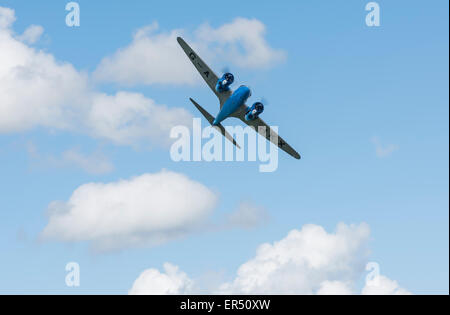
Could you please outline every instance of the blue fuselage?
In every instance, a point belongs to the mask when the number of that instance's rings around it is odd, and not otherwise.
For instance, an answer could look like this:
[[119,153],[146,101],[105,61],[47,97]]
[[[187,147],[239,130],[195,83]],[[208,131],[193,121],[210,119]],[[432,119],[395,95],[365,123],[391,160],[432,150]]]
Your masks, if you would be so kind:
[[212,125],[217,125],[232,114],[243,105],[245,104],[247,100],[251,95],[250,89],[246,86],[242,85],[235,91],[233,93],[226,101],[215,119]]

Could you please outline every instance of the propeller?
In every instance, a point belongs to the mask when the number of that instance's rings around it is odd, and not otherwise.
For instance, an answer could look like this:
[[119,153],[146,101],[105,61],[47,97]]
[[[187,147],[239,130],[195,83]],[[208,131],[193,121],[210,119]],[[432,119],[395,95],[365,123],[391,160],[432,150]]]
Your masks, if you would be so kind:
[[261,96],[260,101],[264,106],[269,105],[269,101],[264,97],[262,97]]
[[229,66],[224,66],[222,69],[222,74],[229,73],[231,73],[230,70]]
[[[253,103],[256,102],[261,102],[264,106],[269,105],[269,101],[265,98],[264,97],[260,97],[259,100],[254,101]],[[227,65],[221,69],[222,71],[222,75],[226,73],[232,73],[229,66]],[[252,87],[249,85],[247,85],[251,92],[253,91]]]
[[[269,105],[269,102],[267,98],[263,97],[260,97],[256,99],[257,100],[252,101],[252,103],[259,102],[263,104],[264,106]],[[251,89],[250,86],[249,88]]]

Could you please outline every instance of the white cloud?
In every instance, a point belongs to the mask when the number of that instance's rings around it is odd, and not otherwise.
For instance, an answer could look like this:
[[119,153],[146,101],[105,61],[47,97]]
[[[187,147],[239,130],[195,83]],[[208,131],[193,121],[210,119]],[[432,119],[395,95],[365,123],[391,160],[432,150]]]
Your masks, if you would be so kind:
[[228,216],[227,220],[229,225],[235,227],[239,227],[249,229],[263,224],[267,222],[269,217],[267,212],[265,208],[259,206],[247,201],[239,202],[238,208]]
[[[301,230],[292,230],[285,238],[271,244],[267,243],[259,246],[255,257],[241,265],[234,280],[222,284],[211,293],[228,294],[353,294],[357,291],[356,287],[358,281],[364,274],[368,256],[368,250],[369,228],[367,224],[353,225],[347,225],[340,223],[335,233],[327,233],[321,226],[309,224],[304,226]],[[409,292],[399,287],[397,283],[383,276],[378,276],[380,281],[372,281],[363,288],[362,294],[408,294]],[[139,292],[153,292],[164,293],[166,285],[159,291],[143,272],[135,282],[140,284]],[[178,283],[176,288],[189,288],[177,290],[176,294],[195,294],[195,281],[183,274],[184,285]],[[153,268],[151,273],[159,275]],[[144,288],[146,283],[150,288]]]
[[11,8],[0,7],[0,29],[6,29],[10,27],[14,22],[16,20],[14,10],[10,9]]
[[220,291],[224,293],[230,292],[248,294],[252,293],[259,294],[271,293],[288,294],[300,293],[305,294],[315,293],[321,286],[324,281],[334,281],[355,282],[364,269],[368,253],[367,242],[369,235],[369,227],[365,224],[348,226],[340,223],[335,234],[329,234],[319,225],[304,225],[301,230],[293,230],[283,239],[272,244],[264,244],[259,247],[254,258],[239,267],[235,280],[222,286]]
[[28,141],[26,147],[30,157],[33,158],[33,162],[36,162],[46,167],[77,167],[91,174],[104,174],[113,171],[114,166],[108,158],[99,151],[88,154],[82,152],[76,148],[69,149],[62,152],[61,156],[47,155],[42,155],[34,143]]
[[[199,76],[177,43],[176,37],[183,35],[186,31],[179,29],[168,32],[158,32],[158,24],[154,23],[138,30],[135,34],[131,43],[127,46],[120,49],[112,55],[103,59],[94,74],[95,78],[102,81],[113,82],[127,85],[140,84],[168,83],[177,84],[191,84],[199,82]],[[285,59],[285,52],[271,48],[265,39],[265,24],[255,19],[237,18],[230,23],[225,24],[216,29],[206,24],[199,27],[189,39],[189,43],[207,62],[217,60],[237,65],[241,67],[256,68],[273,66]]]
[[[11,26],[15,19],[13,10],[0,7],[0,133],[16,132],[38,127],[84,133],[94,137],[106,139],[118,144],[136,145],[140,143],[157,143],[166,145],[170,143],[169,132],[171,126],[188,124],[192,116],[185,110],[180,108],[170,109],[140,94],[120,91],[113,95],[108,95],[89,88],[89,77],[87,73],[77,71],[71,64],[59,62],[50,54],[30,47],[13,36]],[[25,37],[26,42],[37,38],[36,28],[32,28]]]
[[114,54],[103,59],[94,73],[94,78],[101,81],[116,82],[127,85],[140,84],[153,84],[157,83],[166,84],[170,83],[181,84],[191,84],[198,81],[198,78],[194,68],[186,57],[176,41],[176,37],[181,34],[182,30],[175,30],[168,33],[154,33],[158,27],[157,24],[153,24],[149,27],[144,27],[136,32],[130,45],[124,48],[120,49]]
[[142,272],[133,284],[132,288],[129,290],[129,294],[134,295],[158,295],[181,294],[185,294],[192,290],[193,282],[185,273],[180,271],[178,267],[165,262],[164,267],[165,273],[161,273],[156,269],[149,269]]
[[[79,150],[75,149],[70,149],[62,152],[61,162],[63,165],[67,164],[76,166],[91,174],[103,174],[111,172],[114,168],[113,164],[103,155],[100,153],[95,153],[88,155],[83,154]],[[56,161],[58,164],[58,159]]]
[[381,143],[380,139],[377,137],[372,137],[371,141],[375,146],[376,153],[377,157],[382,158],[384,158],[390,156],[391,154],[399,149],[399,146],[394,144],[390,144],[383,146]]
[[97,137],[107,139],[118,144],[134,144],[145,140],[164,145],[170,144],[170,131],[173,126],[192,124],[192,116],[185,110],[181,108],[169,108],[166,106],[157,104],[151,99],[145,97],[141,94],[137,93],[123,92],[119,92],[115,95],[97,94],[93,97],[91,107],[84,117],[88,128],[91,134]]
[[72,65],[59,63],[49,54],[34,49],[27,46],[13,37],[9,29],[5,30],[0,29],[0,132],[20,131],[37,126],[51,127],[61,129],[68,129],[72,117],[77,119],[75,111],[85,110],[76,106],[76,100],[83,104],[86,99],[86,90],[87,76],[76,71]]
[[378,275],[373,279],[369,282],[368,281],[362,291],[362,295],[408,295],[412,293],[402,288],[398,285],[397,281],[390,279],[382,275]]
[[233,22],[223,25],[216,29],[213,28],[207,24],[202,25],[197,31],[198,43],[206,42],[210,47],[212,53],[216,54],[222,59],[244,68],[252,68],[269,67],[285,60],[286,54],[284,51],[271,48],[265,39],[265,25],[260,21],[256,19],[236,18]]
[[32,44],[37,42],[40,38],[44,31],[43,27],[39,25],[31,25],[25,30],[23,34],[18,37],[18,39],[27,43]]
[[154,174],[146,174],[129,179],[108,183],[90,183],[82,185],[75,190],[67,202],[56,201],[50,204],[48,212],[49,217],[47,225],[41,234],[44,239],[54,239],[64,241],[91,241],[94,249],[101,251],[121,249],[131,246],[150,245],[156,245],[186,235],[202,224],[216,204],[217,196],[205,186],[180,174],[167,171],[162,171]]
[[330,281],[326,280],[321,283],[319,288],[316,293],[318,295],[351,295],[352,293],[352,289],[350,285],[341,281]]

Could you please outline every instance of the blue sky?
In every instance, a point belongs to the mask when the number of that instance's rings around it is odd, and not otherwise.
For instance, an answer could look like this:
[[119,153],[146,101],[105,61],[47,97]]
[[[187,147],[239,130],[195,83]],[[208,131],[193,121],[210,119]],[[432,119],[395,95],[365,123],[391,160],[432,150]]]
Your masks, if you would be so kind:
[[[164,34],[181,28],[190,40],[196,38],[196,30],[207,22],[213,30],[240,17],[257,20],[265,26],[264,38],[268,46],[285,54],[286,58],[267,67],[247,67],[215,58],[210,65],[217,71],[228,65],[236,78],[235,87],[244,82],[252,87],[252,100],[269,99],[263,116],[266,121],[279,127],[279,132],[303,157],[299,162],[280,151],[278,170],[272,173],[258,173],[257,162],[172,162],[167,147],[153,143],[125,144],[81,130],[37,123],[15,130],[0,125],[0,158],[1,250],[0,293],[126,293],[143,270],[150,268],[162,269],[164,262],[172,262],[194,279],[213,273],[230,281],[243,263],[254,257],[259,244],[281,240],[292,230],[308,224],[320,225],[331,234],[339,222],[350,224],[367,223],[370,228],[368,261],[378,262],[382,273],[413,293],[448,293],[449,266],[448,241],[449,142],[448,103],[448,2],[380,1],[381,27],[365,26],[365,1],[286,1],[282,4],[229,1],[226,6],[205,2],[146,2],[80,1],[80,27],[70,28],[65,25],[65,3],[13,1],[1,0],[0,6],[14,9],[17,21],[10,27],[19,35],[32,24],[41,25],[45,31],[37,42],[27,45],[51,55],[59,62],[71,63],[76,71],[88,76],[89,89],[114,95],[118,90],[138,93],[170,108],[180,108],[199,118],[187,97],[193,97],[215,114],[217,102],[204,83],[183,84],[171,83],[133,84],[95,80],[93,75],[103,59],[132,44],[134,31],[157,21],[159,28],[154,32]],[[213,231],[202,229],[157,246],[138,246],[107,253],[92,252],[88,242],[39,241],[39,236],[48,223],[47,208],[55,200],[67,201],[79,186],[92,182],[110,183],[147,173],[158,173],[163,169],[183,174],[211,189],[219,197],[211,219],[218,223],[244,200],[266,209],[269,221],[250,229],[226,228]],[[75,163],[57,163],[67,150],[98,156],[112,166],[111,170],[99,173],[87,171]],[[74,288],[65,286],[65,264],[70,261],[79,262],[81,271],[81,286]],[[377,144],[383,148],[396,148],[384,156],[377,153]],[[0,114],[13,118],[14,114],[1,108]]]

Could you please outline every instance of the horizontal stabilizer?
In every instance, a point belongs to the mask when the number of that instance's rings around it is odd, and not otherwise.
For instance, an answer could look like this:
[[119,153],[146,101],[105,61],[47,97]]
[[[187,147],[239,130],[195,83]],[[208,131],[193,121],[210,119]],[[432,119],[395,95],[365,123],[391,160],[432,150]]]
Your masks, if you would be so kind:
[[190,100],[202,114],[207,120],[216,130],[220,131],[223,136],[230,141],[238,148],[240,149],[240,147],[235,140],[226,130],[223,125],[219,123],[219,124],[215,126],[214,127],[213,122],[215,118],[191,98],[190,99]]

